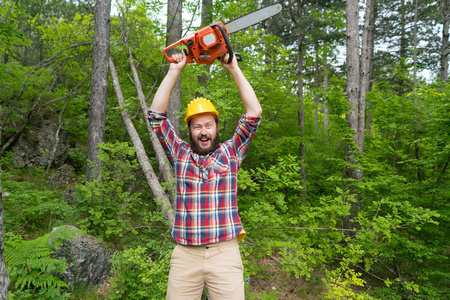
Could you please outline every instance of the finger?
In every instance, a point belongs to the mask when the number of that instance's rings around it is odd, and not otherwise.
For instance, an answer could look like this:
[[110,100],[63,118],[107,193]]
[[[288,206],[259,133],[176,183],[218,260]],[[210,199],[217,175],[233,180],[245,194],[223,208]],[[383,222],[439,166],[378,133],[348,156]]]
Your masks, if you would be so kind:
[[226,53],[221,57],[221,61],[226,64],[227,64],[229,55],[230,54]]
[[178,63],[180,58],[179,59],[179,54],[177,53],[175,54],[173,54],[172,57],[173,60]]

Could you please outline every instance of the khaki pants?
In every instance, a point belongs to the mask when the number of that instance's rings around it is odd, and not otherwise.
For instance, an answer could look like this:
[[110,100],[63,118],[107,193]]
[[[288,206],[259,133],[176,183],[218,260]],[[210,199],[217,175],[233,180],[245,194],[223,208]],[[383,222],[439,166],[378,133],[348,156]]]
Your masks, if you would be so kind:
[[201,299],[204,284],[207,284],[208,292],[211,300],[222,300],[226,299],[235,300],[245,299],[244,289],[243,268],[237,238],[229,240],[208,245],[196,246],[187,246],[179,244],[176,246],[172,254],[166,299],[171,300],[194,300]]

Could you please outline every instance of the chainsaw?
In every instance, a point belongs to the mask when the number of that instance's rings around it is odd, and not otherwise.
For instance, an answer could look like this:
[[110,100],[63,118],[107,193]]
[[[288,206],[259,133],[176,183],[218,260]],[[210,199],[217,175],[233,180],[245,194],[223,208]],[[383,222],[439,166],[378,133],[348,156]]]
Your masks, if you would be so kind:
[[[183,49],[187,56],[187,63],[194,63],[194,61],[200,64],[205,64],[210,65],[223,54],[229,52],[228,64],[233,60],[233,49],[228,35],[244,29],[276,15],[282,11],[282,5],[278,3],[257,10],[224,24],[220,20],[186,36],[163,50],[166,59],[172,63],[176,62],[169,56],[166,51],[180,45],[186,46],[188,50]],[[235,56],[240,60],[240,56],[236,52]]]

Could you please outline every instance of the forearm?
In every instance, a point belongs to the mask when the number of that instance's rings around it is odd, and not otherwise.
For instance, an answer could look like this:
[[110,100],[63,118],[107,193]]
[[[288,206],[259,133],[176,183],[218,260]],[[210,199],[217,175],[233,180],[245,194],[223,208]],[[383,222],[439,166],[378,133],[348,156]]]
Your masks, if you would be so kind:
[[164,112],[168,109],[171,92],[174,87],[179,75],[186,65],[187,61],[186,56],[183,52],[172,55],[173,63],[171,63],[168,72],[164,78],[157,91],[153,99],[150,109],[157,112]]
[[161,83],[153,99],[150,109],[157,112],[164,112],[168,109],[170,97],[170,95],[180,73],[178,70],[170,70],[170,69]]
[[237,66],[230,69],[229,71],[239,91],[242,102],[247,116],[257,117],[261,116],[262,112],[262,108],[252,87],[238,66]]

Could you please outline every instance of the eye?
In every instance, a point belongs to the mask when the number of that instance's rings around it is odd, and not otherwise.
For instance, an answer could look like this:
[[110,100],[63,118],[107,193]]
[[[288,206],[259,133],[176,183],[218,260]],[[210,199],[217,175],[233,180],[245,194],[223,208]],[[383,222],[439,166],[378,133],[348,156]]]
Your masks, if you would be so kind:
[[208,124],[205,126],[209,129],[213,126],[210,124]]

